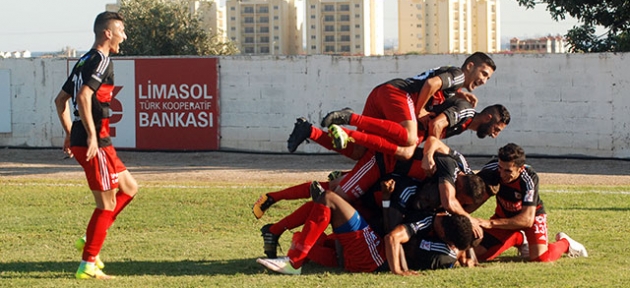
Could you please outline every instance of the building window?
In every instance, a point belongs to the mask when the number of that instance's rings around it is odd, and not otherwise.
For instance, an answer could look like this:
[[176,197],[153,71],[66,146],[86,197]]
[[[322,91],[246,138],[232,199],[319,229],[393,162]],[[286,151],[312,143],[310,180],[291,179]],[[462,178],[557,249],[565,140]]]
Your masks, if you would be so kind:
[[348,25],[341,25],[340,30],[341,31],[350,31],[350,26]]
[[279,30],[279,27],[278,26],[274,26],[274,30]]
[[245,37],[245,39],[244,43],[254,43],[254,37]]
[[334,21],[334,15],[325,15],[324,21],[329,22]]
[[254,33],[254,27],[245,27],[244,30],[245,33]]
[[260,27],[260,32],[263,33],[268,33],[269,31],[269,27],[265,27],[267,26],[263,27]]
[[360,28],[360,24],[356,24],[355,27],[356,28]]
[[355,37],[356,39],[360,39],[361,37],[361,35],[360,34],[356,34]]
[[244,7],[244,13],[254,13],[254,7]]
[[277,52],[278,51],[280,50],[279,47],[279,46],[274,46],[274,48]]
[[316,39],[316,36],[315,35],[311,35],[311,39]]
[[232,16],[233,17],[230,17],[231,22],[232,21],[235,21],[236,19],[236,18]]
[[315,25],[311,25],[311,29],[316,29]]
[[334,26],[332,25],[326,25],[325,27],[325,31],[331,32],[329,31],[335,31]]
[[335,46],[329,45],[327,46],[325,46],[325,51],[323,52],[335,52]]
[[348,15],[340,15],[340,21],[348,21],[350,20],[350,16]]
[[260,53],[268,54],[269,52],[269,47],[260,47]]
[[244,20],[245,23],[254,23],[254,18],[252,17],[245,17]]
[[310,18],[313,19],[317,18],[316,17],[313,13]]
[[314,9],[316,8],[316,5],[310,5],[312,6],[309,8]]
[[360,8],[360,4],[355,4],[355,8]]
[[344,52],[350,52],[350,46],[348,45],[342,45],[341,48],[341,50],[339,51]]
[[245,47],[245,53],[249,54],[253,54],[254,52],[254,48],[252,47]]
[[269,11],[268,6],[263,6],[259,7],[259,13],[268,13]]
[[340,41],[350,41],[350,35],[341,35]]
[[269,17],[265,17],[267,16],[263,17],[260,17],[259,21],[261,22],[259,23],[268,23],[269,21]]
[[362,16],[359,14],[355,14],[355,18],[359,18]]
[[235,7],[230,7],[231,12],[232,11],[235,11]]
[[278,16],[274,16],[273,18],[274,20],[278,20],[280,18]]
[[355,48],[356,49],[361,49],[361,46],[360,45],[356,45]]
[[312,45],[311,48],[312,50],[316,50],[316,46],[314,45]]
[[269,37],[267,36],[263,36],[261,37],[260,38],[260,42],[263,43],[269,43]]
[[347,4],[342,4],[341,6],[340,4],[340,9],[338,10],[343,11],[349,11],[349,5]]
[[279,7],[277,6],[273,6],[274,11],[275,10],[278,10]]
[[326,35],[325,38],[325,42],[334,42],[334,36],[332,35]]
[[334,6],[335,5],[324,5],[324,11],[335,11]]
[[279,36],[274,36],[273,39],[275,40],[279,40]]
[[236,29],[236,27],[231,27],[231,31],[235,31]]

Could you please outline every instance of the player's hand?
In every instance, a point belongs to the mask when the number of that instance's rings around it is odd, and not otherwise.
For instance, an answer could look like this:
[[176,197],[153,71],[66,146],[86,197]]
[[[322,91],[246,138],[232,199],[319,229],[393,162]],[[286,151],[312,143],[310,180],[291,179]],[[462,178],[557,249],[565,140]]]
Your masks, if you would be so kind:
[[477,239],[483,237],[483,231],[480,221],[482,219],[472,218],[472,217],[470,218],[473,230],[474,238]]
[[391,196],[394,191],[395,187],[395,182],[393,179],[389,179],[387,180],[381,181],[381,185],[382,199],[385,200],[390,200]]
[[86,161],[89,161],[95,157],[98,151],[98,142],[96,136],[88,136],[88,145]]
[[73,158],[74,156],[71,150],[70,149],[70,135],[66,135],[65,140],[64,138],[63,151],[67,156],[67,158]]
[[436,167],[434,159],[431,157],[423,157],[422,162],[422,166],[421,166],[424,171],[426,176],[428,177],[433,175],[435,173],[436,169]]
[[456,96],[464,99],[472,104],[473,108],[476,107],[478,101],[477,97],[473,94],[468,92],[462,91],[457,91],[456,94]]

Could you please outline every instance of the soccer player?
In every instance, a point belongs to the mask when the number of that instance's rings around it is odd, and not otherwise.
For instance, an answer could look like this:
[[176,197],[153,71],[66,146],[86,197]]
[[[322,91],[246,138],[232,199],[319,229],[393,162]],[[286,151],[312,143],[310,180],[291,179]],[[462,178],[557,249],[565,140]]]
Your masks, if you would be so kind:
[[538,189],[539,181],[537,174],[531,166],[525,164],[526,158],[524,150],[512,142],[499,149],[498,158],[485,166],[477,174],[484,179],[490,190],[496,192],[496,205],[495,214],[488,220],[484,220],[480,223],[484,230],[484,237],[479,246],[475,247],[475,253],[480,261],[492,260],[511,247],[520,245],[524,242],[523,235],[520,231],[524,231],[526,239],[529,244],[529,261],[549,262],[557,260],[565,253],[570,257],[588,257],[585,247],[562,232],[558,233],[555,238],[557,242],[549,243],[548,238],[547,215]]
[[[474,95],[462,92],[460,88],[465,88],[471,92],[477,87],[486,83],[496,69],[495,63],[486,53],[476,52],[465,60],[461,68],[450,66],[444,66],[429,70],[416,76],[405,79],[393,79],[374,88],[367,98],[362,115],[354,114],[351,110],[346,109],[327,115],[322,122],[322,127],[328,127],[332,124],[349,124],[357,127],[359,131],[350,136],[354,139],[365,139],[362,143],[371,146],[351,145],[353,149],[341,149],[346,147],[333,147],[333,139],[320,129],[312,126],[305,118],[298,118],[293,131],[288,140],[288,151],[293,153],[303,141],[309,138],[328,149],[337,151],[344,155],[356,160],[360,158],[367,150],[372,149],[388,154],[394,154],[398,146],[416,146],[419,142],[417,120],[428,122],[427,118],[432,107],[442,103],[445,99],[458,95],[471,101],[476,102]],[[359,130],[367,132],[360,134]]]
[[[137,182],[131,175],[118,157],[112,144],[109,132],[110,104],[114,87],[114,68],[109,57],[110,53],[119,53],[119,46],[127,37],[125,33],[124,20],[120,14],[113,12],[102,12],[96,18],[94,24],[95,41],[91,49],[79,59],[55,100],[58,115],[66,135],[64,142],[64,152],[75,159],[84,169],[88,184],[95,199],[96,207],[88,224],[84,242],[79,240],[79,246],[83,246],[82,260],[75,275],[77,279],[111,279],[98,266],[104,266],[98,257],[108,230],[120,212],[132,201],[138,190]],[[71,118],[68,100],[72,101],[75,119],[73,123]]]
[[[468,102],[463,100],[454,98],[446,101],[439,108],[441,113],[431,121],[435,126],[444,128],[436,128],[432,130],[443,138],[459,134],[466,130],[477,131],[478,137],[482,138],[489,135],[495,138],[509,123],[511,118],[507,109],[503,106],[498,104],[486,107],[482,112],[478,113],[473,110]],[[357,197],[361,195],[382,176],[388,173],[397,165],[409,164],[422,166],[429,174],[434,172],[435,166],[433,159],[429,154],[428,147],[426,143],[421,153],[417,153],[415,157],[424,161],[412,160],[406,162],[398,160],[396,156],[369,150],[364,154],[351,171],[337,181],[349,194],[353,189],[358,193]],[[253,206],[253,212],[256,218],[261,218],[266,210],[277,201],[283,200],[308,198],[308,191],[309,183],[305,183],[285,189],[261,195]],[[424,175],[417,175],[416,178],[423,179]],[[357,179],[364,179],[365,183],[360,183]],[[422,173],[420,169],[415,169],[417,173]],[[348,186],[353,184],[359,188]],[[384,165],[388,169],[381,169]],[[328,185],[326,182],[321,185]],[[415,147],[412,153],[416,151]],[[353,201],[347,198],[345,200]],[[325,186],[327,188],[336,189]]]

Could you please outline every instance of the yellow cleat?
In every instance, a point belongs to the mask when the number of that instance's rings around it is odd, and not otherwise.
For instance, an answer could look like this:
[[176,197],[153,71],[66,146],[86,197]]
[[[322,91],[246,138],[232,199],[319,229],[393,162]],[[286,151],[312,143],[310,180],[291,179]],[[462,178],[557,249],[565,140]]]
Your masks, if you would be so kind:
[[[75,247],[79,252],[83,252],[84,247],[86,242],[86,236],[81,237],[83,238],[78,239],[75,243]],[[100,269],[104,269],[105,265],[103,261],[101,260],[99,255],[98,254],[95,258],[95,263],[96,267]]]
[[91,265],[87,264],[84,262],[82,262],[79,267],[75,275],[76,279],[92,279],[107,280],[115,278],[112,276],[107,275],[100,269],[95,265]]

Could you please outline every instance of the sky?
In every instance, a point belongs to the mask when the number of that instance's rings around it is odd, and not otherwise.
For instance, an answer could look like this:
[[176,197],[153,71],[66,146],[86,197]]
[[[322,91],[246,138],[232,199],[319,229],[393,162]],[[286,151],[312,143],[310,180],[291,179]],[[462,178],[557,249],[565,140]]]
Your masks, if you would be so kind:
[[[59,51],[67,45],[79,51],[88,51],[94,42],[92,27],[95,16],[105,10],[106,3],[115,3],[115,0],[0,0],[1,7],[0,14],[0,51],[18,51],[27,50],[33,52],[48,52]],[[553,21],[544,6],[539,6],[532,10],[528,10],[518,5],[516,0],[500,0],[501,16],[501,40],[517,37],[521,39],[551,35],[563,34],[578,22],[573,19],[557,22]],[[384,4],[386,40],[397,38],[397,0],[384,0]]]

